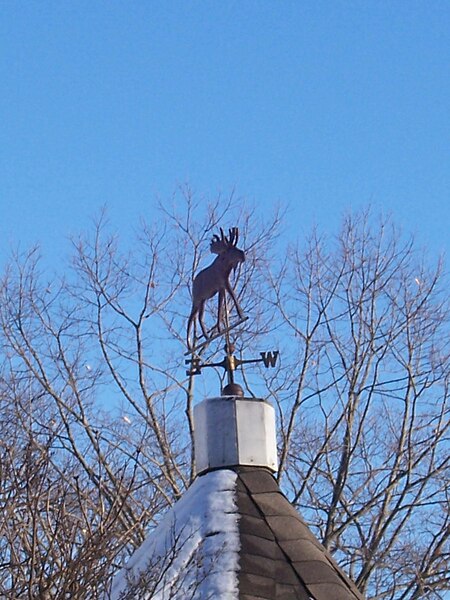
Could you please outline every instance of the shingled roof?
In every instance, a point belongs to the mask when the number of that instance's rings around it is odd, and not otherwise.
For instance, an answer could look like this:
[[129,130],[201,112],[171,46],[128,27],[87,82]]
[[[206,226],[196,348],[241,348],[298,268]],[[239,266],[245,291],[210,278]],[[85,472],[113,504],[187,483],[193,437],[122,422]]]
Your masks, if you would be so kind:
[[240,600],[310,600],[361,600],[362,596],[354,584],[341,570],[326,550],[317,540],[298,513],[283,494],[271,473],[261,468],[241,467],[237,469],[236,498],[239,517],[239,536],[240,542],[238,584]]
[[[115,579],[108,599],[120,600],[363,600],[363,596],[316,538],[282,492],[272,474],[275,470],[271,449],[274,444],[274,419],[267,404],[238,398],[222,398],[207,401],[198,421],[203,447],[200,451],[199,463],[203,465],[197,478],[181,499],[167,513],[162,521]],[[228,421],[221,440],[221,428],[216,428],[224,409],[235,426]],[[249,440],[253,435],[258,447],[253,448]],[[206,431],[202,431],[203,426],[210,429],[209,439]],[[249,427],[239,422],[243,417]],[[264,450],[265,438],[271,436]],[[230,405],[234,402],[236,406],[230,411]]]

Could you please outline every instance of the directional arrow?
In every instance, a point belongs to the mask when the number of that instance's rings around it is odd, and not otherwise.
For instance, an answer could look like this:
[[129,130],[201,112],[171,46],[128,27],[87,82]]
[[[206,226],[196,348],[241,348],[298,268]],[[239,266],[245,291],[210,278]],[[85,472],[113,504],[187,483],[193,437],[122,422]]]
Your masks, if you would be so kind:
[[279,356],[279,350],[274,351],[262,352],[260,354],[261,358],[257,359],[239,359],[231,354],[227,354],[221,362],[209,363],[202,363],[200,357],[194,356],[189,359],[185,359],[185,364],[191,364],[191,369],[186,371],[186,375],[196,375],[201,374],[201,369],[208,367],[221,367],[230,372],[234,372],[236,368],[244,364],[249,364],[263,362],[265,368],[275,367]]

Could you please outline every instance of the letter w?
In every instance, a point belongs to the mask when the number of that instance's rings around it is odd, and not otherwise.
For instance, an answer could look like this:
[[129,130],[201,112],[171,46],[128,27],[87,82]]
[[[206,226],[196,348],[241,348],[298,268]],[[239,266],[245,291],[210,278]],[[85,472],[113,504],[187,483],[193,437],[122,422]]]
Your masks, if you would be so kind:
[[279,355],[279,351],[276,351],[272,352],[261,352],[260,354],[265,367],[267,368],[271,367],[275,367],[278,356]]

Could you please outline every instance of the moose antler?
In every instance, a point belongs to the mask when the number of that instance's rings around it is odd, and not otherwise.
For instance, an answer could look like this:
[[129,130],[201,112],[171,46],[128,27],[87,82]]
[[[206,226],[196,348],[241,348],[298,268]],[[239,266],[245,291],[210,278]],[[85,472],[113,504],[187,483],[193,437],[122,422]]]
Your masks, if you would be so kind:
[[237,246],[237,244],[239,236],[239,231],[237,227],[236,227],[229,229],[229,245],[232,246]]
[[238,239],[239,235],[237,226],[229,229],[229,236],[227,237],[221,227],[220,230],[221,235],[220,237],[216,234],[213,235],[212,240],[210,246],[210,251],[216,254],[220,254],[233,247],[237,246]]

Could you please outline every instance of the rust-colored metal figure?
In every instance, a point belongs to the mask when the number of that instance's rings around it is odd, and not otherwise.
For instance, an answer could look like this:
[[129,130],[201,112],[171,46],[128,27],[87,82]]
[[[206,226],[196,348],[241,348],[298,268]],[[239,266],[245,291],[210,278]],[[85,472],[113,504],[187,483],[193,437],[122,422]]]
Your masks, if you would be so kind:
[[206,340],[208,340],[208,333],[203,320],[205,302],[218,293],[218,300],[217,331],[220,332],[223,307],[227,291],[234,303],[240,319],[245,317],[229,281],[230,272],[240,263],[245,261],[245,253],[237,247],[239,234],[238,227],[230,228],[228,238],[220,227],[220,237],[214,234],[210,246],[210,251],[218,255],[214,262],[196,275],[193,282],[193,295],[192,309],[188,320],[187,333],[187,345],[191,350],[190,331],[197,317]]

